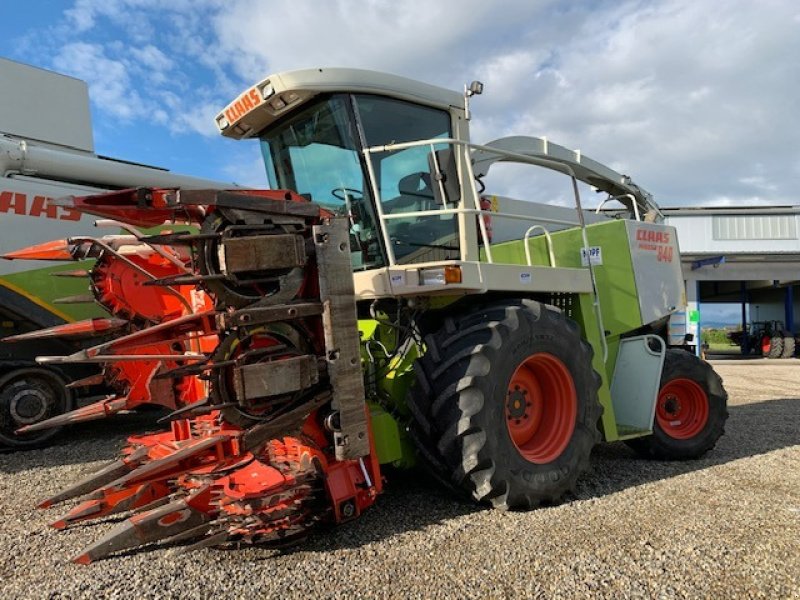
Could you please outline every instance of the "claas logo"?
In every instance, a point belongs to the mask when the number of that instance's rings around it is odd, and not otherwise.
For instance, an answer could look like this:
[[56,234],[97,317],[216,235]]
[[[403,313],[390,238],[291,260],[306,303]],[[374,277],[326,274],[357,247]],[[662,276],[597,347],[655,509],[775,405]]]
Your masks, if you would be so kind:
[[666,244],[670,243],[670,235],[668,232],[642,229],[637,229],[636,236],[637,241],[645,241]]
[[253,109],[260,105],[264,101],[255,87],[240,96],[239,98],[232,103],[223,111],[228,123],[233,124]]
[[81,213],[75,209],[58,206],[50,203],[51,198],[45,196],[37,195],[30,199],[26,193],[7,191],[0,191],[0,213],[13,214],[21,216],[42,217],[56,220],[69,221],[78,221],[81,217]]

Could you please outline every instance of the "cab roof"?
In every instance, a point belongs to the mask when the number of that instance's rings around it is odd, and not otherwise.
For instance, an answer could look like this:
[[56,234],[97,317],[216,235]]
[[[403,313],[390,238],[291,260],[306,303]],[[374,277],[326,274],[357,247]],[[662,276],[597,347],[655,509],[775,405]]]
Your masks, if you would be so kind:
[[386,96],[447,110],[452,107],[462,108],[464,103],[463,94],[454,91],[391,74],[367,70],[338,68],[316,68],[283,72],[271,75],[245,91],[219,113],[215,119],[218,128],[224,136],[238,139],[256,136],[275,121],[321,94],[332,93],[364,93]]

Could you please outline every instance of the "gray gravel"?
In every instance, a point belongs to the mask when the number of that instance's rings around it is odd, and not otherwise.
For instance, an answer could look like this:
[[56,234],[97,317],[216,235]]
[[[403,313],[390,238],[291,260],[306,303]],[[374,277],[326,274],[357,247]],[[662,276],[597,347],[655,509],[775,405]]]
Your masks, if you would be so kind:
[[303,597],[518,597],[800,598],[800,361],[715,364],[731,396],[727,434],[706,458],[682,464],[640,460],[622,444],[602,445],[595,452],[592,473],[583,479],[576,497],[560,505],[525,513],[503,513],[458,502],[423,477],[388,474],[393,481],[379,503],[355,523],[319,532],[310,541],[288,553],[248,547],[237,550],[206,550],[186,555],[173,548],[131,553],[82,568],[67,560],[114,525],[112,520],[59,532],[45,526],[64,510],[36,511],[33,503],[112,458],[127,435],[145,428],[152,416],[131,416],[72,430],[73,442],[38,451],[0,455],[0,598]]

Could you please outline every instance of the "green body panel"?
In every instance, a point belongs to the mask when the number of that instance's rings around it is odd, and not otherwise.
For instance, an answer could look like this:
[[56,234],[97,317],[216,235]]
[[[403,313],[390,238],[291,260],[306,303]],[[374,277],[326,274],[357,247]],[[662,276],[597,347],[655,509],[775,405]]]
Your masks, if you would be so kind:
[[53,266],[0,276],[0,284],[68,322],[107,315],[105,311],[98,305],[94,303],[70,304],[54,304],[56,299],[72,296],[85,295],[90,294],[88,278],[57,277],[51,274],[61,271],[89,270],[95,261],[88,261],[61,263]]
[[[603,324],[608,336],[617,336],[643,326],[625,222],[621,220],[612,220],[588,225],[586,231],[589,247],[601,247],[603,264],[594,266],[595,277],[602,312]],[[580,227],[551,233],[556,267],[582,268],[581,253],[583,242]],[[491,246],[494,261],[499,263],[526,264],[524,241],[517,240]],[[531,258],[534,265],[549,265],[546,237],[541,235],[530,238]]]
[[405,399],[414,378],[413,365],[420,351],[413,343],[398,352],[397,343],[397,330],[374,319],[360,319],[358,323],[361,345],[362,363],[365,375],[365,386],[370,412],[372,430],[379,462],[401,468],[410,468],[416,464],[416,451],[406,432],[405,426],[410,416]]
[[369,406],[371,426],[376,453],[381,464],[394,463],[403,460],[403,451],[398,421],[379,405],[370,401]]
[[604,363],[601,336],[591,295],[587,294],[578,294],[574,300],[577,306],[573,308],[571,316],[581,327],[584,339],[591,345],[594,351],[592,362],[593,369],[601,376],[601,384],[598,390],[598,400],[603,408],[602,419],[602,428],[604,439],[609,442],[619,439],[611,395],[611,382],[618,344],[614,344],[614,351],[612,356],[611,344],[608,348],[608,357]]

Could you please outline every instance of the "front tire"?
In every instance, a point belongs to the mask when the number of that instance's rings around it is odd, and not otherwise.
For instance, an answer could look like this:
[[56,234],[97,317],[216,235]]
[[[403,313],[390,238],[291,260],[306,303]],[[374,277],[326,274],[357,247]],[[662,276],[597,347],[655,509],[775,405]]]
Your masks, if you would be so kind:
[[667,349],[657,401],[652,435],[625,442],[640,454],[647,457],[668,460],[682,460],[699,458],[713,448],[723,433],[727,416],[727,394],[722,385],[722,380],[708,363],[693,355],[680,350]]
[[527,300],[497,302],[444,320],[444,327],[425,338],[426,354],[416,362],[416,381],[409,394],[408,404],[415,418],[411,433],[439,476],[474,499],[501,509],[530,509],[544,502],[556,502],[573,489],[578,478],[588,467],[591,450],[600,438],[598,423],[602,410],[598,401],[599,375],[592,369],[592,348],[582,340],[577,326],[554,307]]

